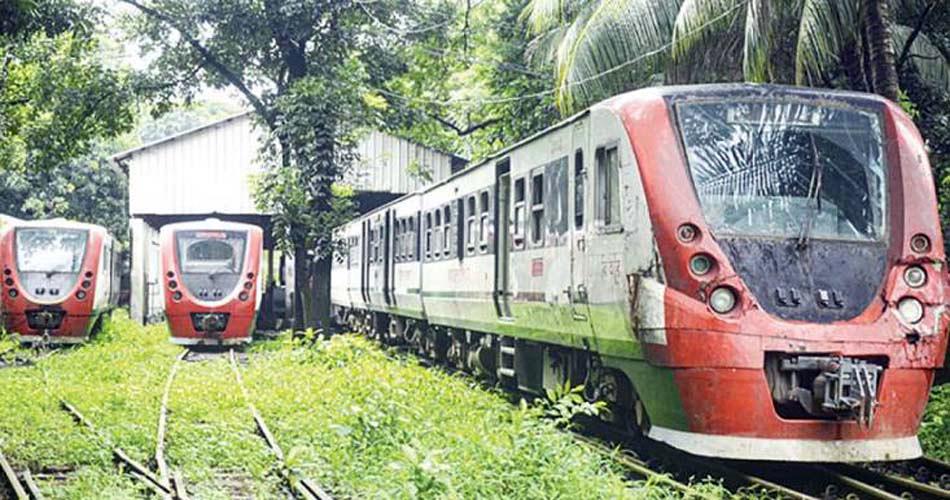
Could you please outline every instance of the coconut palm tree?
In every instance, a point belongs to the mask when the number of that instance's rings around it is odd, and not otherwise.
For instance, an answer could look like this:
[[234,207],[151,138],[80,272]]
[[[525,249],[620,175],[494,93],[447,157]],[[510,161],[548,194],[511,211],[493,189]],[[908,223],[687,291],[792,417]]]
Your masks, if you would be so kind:
[[[950,62],[929,39],[924,29],[927,15],[946,0],[530,0],[522,16],[536,36],[533,45],[533,57],[553,60],[556,70],[557,102],[562,112],[570,112],[606,96],[648,84],[723,81],[777,82],[819,86],[838,86],[873,91],[896,101],[898,94],[898,69],[912,65],[923,78],[950,90]],[[898,13],[913,25],[907,26],[893,22],[890,15]]]

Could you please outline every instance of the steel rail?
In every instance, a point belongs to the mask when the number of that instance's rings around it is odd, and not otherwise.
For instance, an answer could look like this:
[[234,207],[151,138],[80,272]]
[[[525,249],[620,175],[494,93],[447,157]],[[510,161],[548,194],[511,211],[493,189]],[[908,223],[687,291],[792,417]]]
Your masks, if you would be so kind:
[[18,500],[30,500],[30,495],[27,490],[23,485],[16,473],[2,452],[0,452],[0,470],[2,470],[5,481]]
[[689,496],[697,495],[706,498],[714,498],[698,493],[687,485],[676,480],[665,474],[656,471],[649,467],[647,463],[626,453],[627,450],[620,448],[612,448],[594,438],[574,432],[574,437],[577,441],[602,453],[609,455],[624,467],[637,475],[646,479],[653,479],[659,483],[669,486],[683,494]]
[[880,485],[886,490],[900,494],[909,493],[916,499],[950,499],[950,492],[942,488],[890,473],[884,473],[848,464],[839,464],[832,467],[849,476],[868,483]]
[[332,500],[332,496],[311,480],[301,476],[286,464],[285,456],[279,444],[267,425],[263,417],[252,402],[249,392],[244,383],[233,349],[229,350],[230,365],[237,381],[238,386],[255,422],[259,433],[270,449],[279,465],[280,474],[295,495],[305,500]]
[[133,477],[152,489],[163,498],[172,498],[173,494],[172,489],[164,484],[159,477],[155,476],[150,470],[130,457],[126,452],[119,447],[112,444],[111,440],[105,435],[87,418],[72,405],[65,400],[60,400],[60,405],[63,410],[70,414],[77,423],[86,427],[101,440],[111,447],[114,460],[125,464],[128,468],[127,472]]
[[171,491],[171,497],[177,500],[188,500],[187,494],[183,485],[179,484],[181,479],[179,474],[171,474],[165,456],[165,444],[167,431],[168,411],[168,403],[175,376],[181,363],[188,355],[191,350],[185,349],[176,359],[173,363],[166,381],[161,402],[156,435],[156,442],[154,460],[159,473],[159,478],[163,485]]
[[28,469],[24,469],[21,474],[21,478],[28,491],[29,495],[35,500],[41,500],[44,498],[38,486],[34,480],[31,473]]

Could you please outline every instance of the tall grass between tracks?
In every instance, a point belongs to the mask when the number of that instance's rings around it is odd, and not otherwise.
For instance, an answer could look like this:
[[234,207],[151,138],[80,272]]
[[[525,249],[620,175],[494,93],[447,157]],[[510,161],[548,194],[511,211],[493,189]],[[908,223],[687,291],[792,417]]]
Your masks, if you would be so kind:
[[926,455],[940,460],[950,462],[950,382],[942,385],[936,386],[932,389],[929,402],[924,416],[919,434],[920,439]]
[[[541,415],[544,409],[511,405],[502,394],[485,390],[470,378],[424,368],[411,358],[388,354],[362,337],[341,335],[303,347],[288,339],[254,348],[261,356],[252,356],[244,372],[250,395],[284,448],[288,463],[343,498],[663,498],[677,496],[659,484],[626,481],[620,468],[607,456],[582,445]],[[716,485],[703,484],[696,487],[716,497],[726,492]]]

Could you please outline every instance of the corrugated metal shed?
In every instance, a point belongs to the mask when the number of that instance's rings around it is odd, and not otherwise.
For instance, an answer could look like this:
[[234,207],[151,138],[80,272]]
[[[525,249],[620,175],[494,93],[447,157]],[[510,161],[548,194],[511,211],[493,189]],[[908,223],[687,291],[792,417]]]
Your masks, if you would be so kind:
[[[127,170],[129,178],[130,215],[177,215],[213,213],[226,214],[259,214],[253,200],[251,178],[260,172],[259,152],[261,132],[255,126],[250,112],[238,115],[118,154],[113,159]],[[344,180],[360,191],[406,193],[419,189],[428,182],[437,182],[447,177],[464,163],[463,159],[424,147],[379,131],[372,131],[363,138],[358,147],[360,159]]]

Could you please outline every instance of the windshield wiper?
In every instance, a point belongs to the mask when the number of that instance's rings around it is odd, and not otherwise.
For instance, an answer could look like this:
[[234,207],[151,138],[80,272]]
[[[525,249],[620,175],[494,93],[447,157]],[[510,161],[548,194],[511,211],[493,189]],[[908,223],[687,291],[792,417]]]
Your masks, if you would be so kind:
[[815,202],[815,208],[809,212],[802,224],[797,239],[796,247],[800,250],[804,249],[808,246],[812,225],[817,218],[821,211],[821,202],[820,191],[822,186],[823,172],[822,162],[819,157],[819,153],[814,140],[814,136],[810,134],[810,141],[813,157],[813,170],[809,185],[809,190],[807,199],[810,206],[813,199]]

